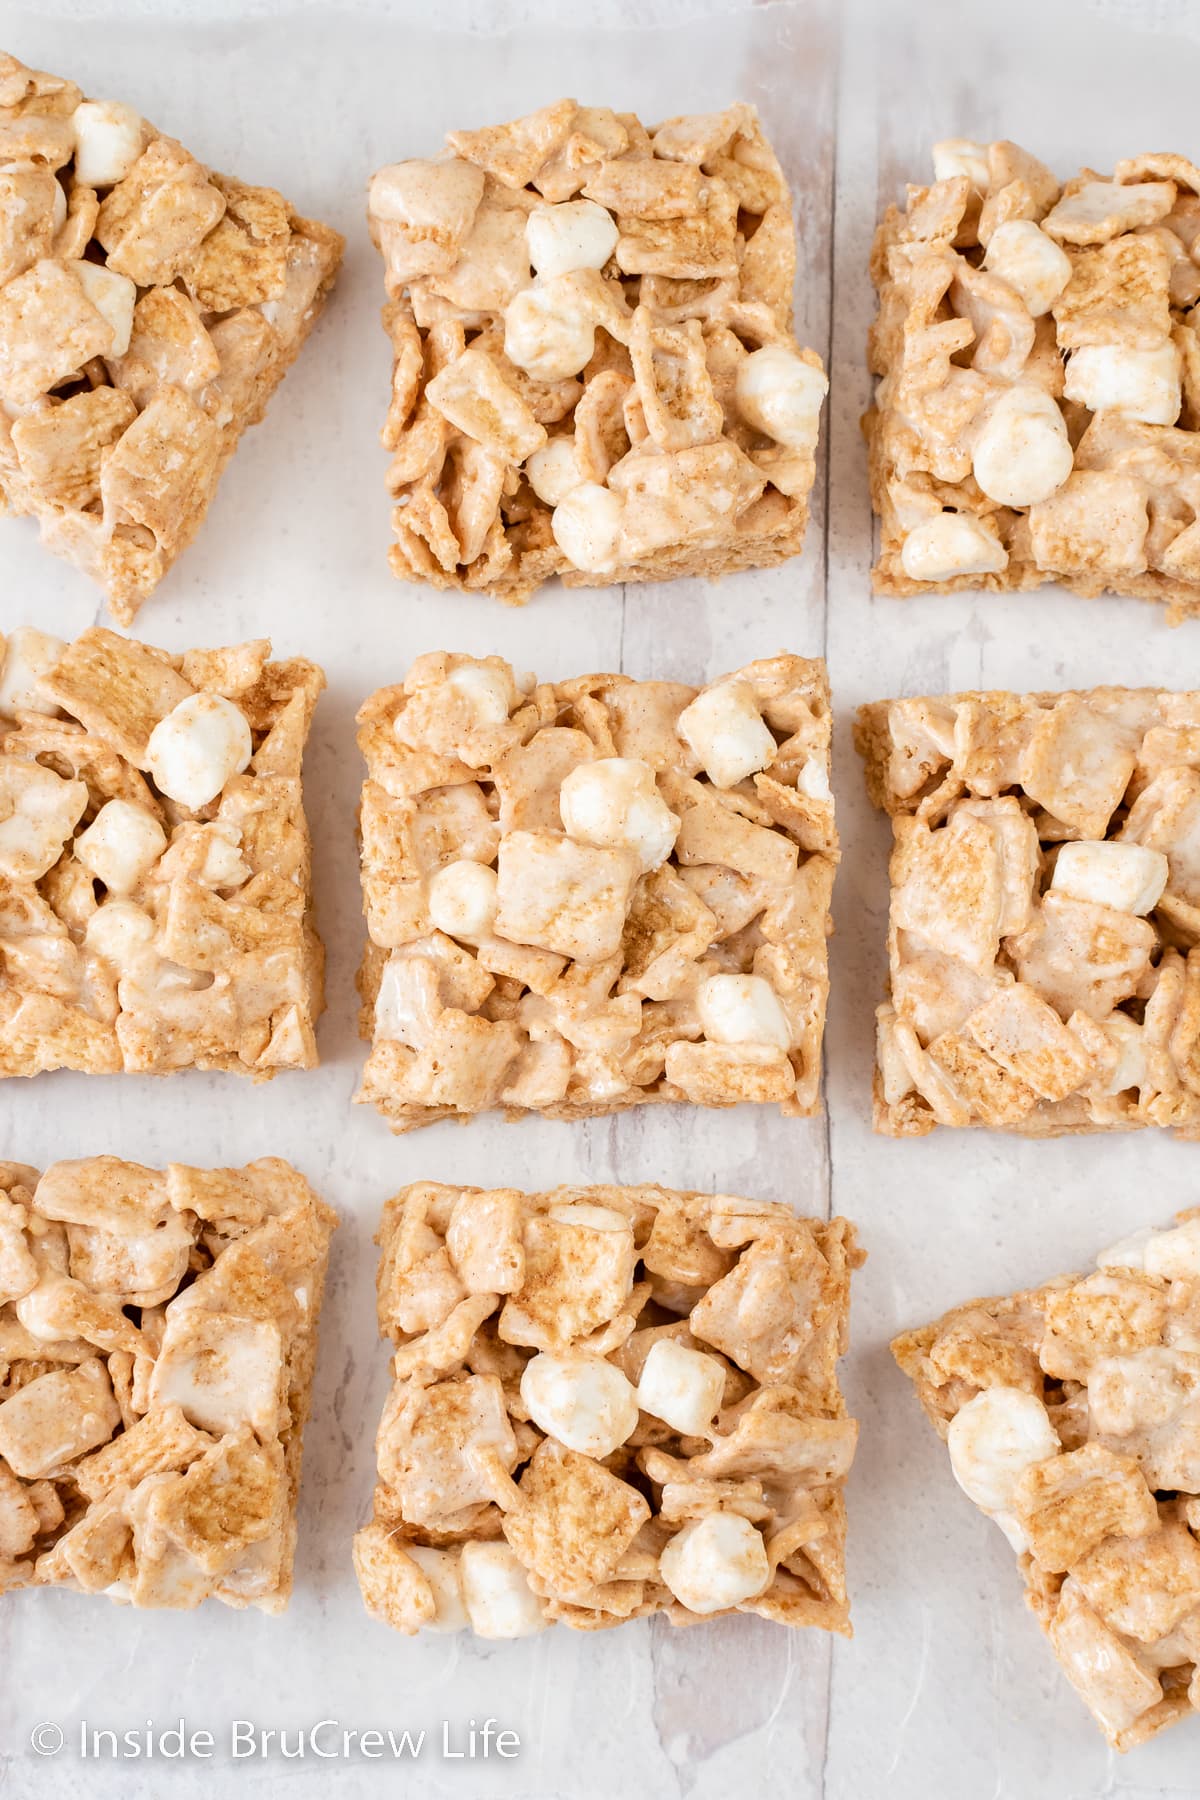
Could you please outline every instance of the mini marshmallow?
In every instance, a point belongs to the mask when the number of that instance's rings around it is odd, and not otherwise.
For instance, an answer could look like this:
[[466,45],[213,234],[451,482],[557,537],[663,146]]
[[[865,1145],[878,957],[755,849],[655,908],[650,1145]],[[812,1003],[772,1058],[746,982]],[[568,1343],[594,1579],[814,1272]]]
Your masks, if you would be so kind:
[[90,826],[75,840],[75,853],[81,863],[114,894],[126,895],[135,889],[167,848],[167,837],[157,819],[144,808],[120,799],[111,799],[100,808]]
[[524,1367],[519,1392],[532,1420],[543,1432],[575,1451],[601,1460],[627,1441],[638,1423],[638,1397],[624,1373],[601,1357],[582,1353],[561,1355],[538,1353]]
[[84,782],[61,778],[57,773],[37,763],[15,758],[0,758],[0,875],[19,881],[39,880],[59,860],[63,847],[88,805],[88,789]]
[[723,1398],[726,1374],[724,1367],[715,1357],[680,1344],[669,1338],[660,1338],[652,1346],[645,1361],[637,1391],[637,1402],[641,1409],[661,1420],[683,1435],[700,1436],[707,1434]]
[[998,1386],[983,1390],[960,1409],[950,1423],[947,1440],[954,1475],[962,1490],[980,1507],[991,1513],[1010,1512],[1017,1483],[1026,1469],[1057,1454],[1061,1445],[1041,1399],[1014,1387]]
[[243,713],[228,699],[212,693],[196,693],[185,698],[152,730],[147,747],[146,768],[161,793],[194,811],[216,798],[231,777],[247,768],[253,753],[250,729]]
[[464,1602],[459,1555],[455,1552],[407,1543],[403,1547],[406,1555],[417,1564],[431,1589],[436,1610],[433,1619],[424,1622],[423,1629],[446,1633],[455,1633],[466,1628],[469,1622]]
[[562,275],[517,293],[504,312],[506,357],[517,367],[541,382],[557,382],[579,374],[595,353],[595,319],[580,304],[579,294],[569,275]]
[[573,435],[565,434],[552,439],[526,459],[525,474],[536,496],[552,508],[559,506],[568,495],[581,485],[583,480],[576,455]]
[[572,567],[584,573],[605,574],[615,569],[620,561],[623,520],[623,504],[620,496],[599,484],[587,482],[575,487],[555,508],[551,516],[552,531],[556,542]]
[[446,678],[446,685],[458,695],[466,699],[473,710],[475,728],[486,728],[503,724],[507,720],[514,696],[506,673],[501,669],[482,663],[465,663],[455,667]]
[[1067,362],[1064,380],[1064,395],[1093,411],[1114,411],[1149,424],[1172,425],[1177,420],[1181,405],[1181,358],[1177,346],[1168,339],[1155,349],[1144,350],[1122,345],[1087,345],[1073,351]]
[[497,873],[491,866],[463,859],[444,865],[431,878],[428,891],[428,914],[434,927],[452,937],[477,942],[491,933],[497,910]]
[[762,1593],[770,1581],[770,1568],[761,1533],[740,1514],[716,1511],[686,1524],[663,1549],[659,1563],[661,1577],[679,1602],[694,1613],[708,1614],[723,1610]]
[[681,821],[671,812],[657,790],[653,768],[640,759],[611,757],[575,766],[562,782],[559,801],[562,824],[568,835],[579,842],[605,848],[631,848],[637,852],[644,873],[659,867],[671,853]]
[[471,1627],[478,1636],[491,1639],[514,1639],[535,1634],[545,1628],[541,1601],[533,1594],[523,1567],[506,1541],[472,1541],[463,1544],[460,1564],[462,1596]]
[[1136,916],[1144,916],[1154,909],[1166,888],[1169,872],[1168,858],[1162,852],[1132,843],[1108,841],[1071,841],[1060,846],[1050,888],[1077,900],[1108,906]]
[[1097,1269],[1107,1271],[1126,1269],[1131,1270],[1144,1270],[1146,1248],[1156,1233],[1154,1227],[1144,1227],[1117,1242],[1097,1256]]
[[965,175],[975,189],[982,193],[989,185],[987,146],[964,138],[951,138],[936,143],[931,147],[935,182]]
[[697,1009],[704,1035],[709,1042],[725,1044],[770,1044],[786,1051],[792,1042],[791,1028],[776,993],[764,978],[750,974],[718,974],[708,977],[697,992]]
[[2,667],[0,671],[0,714],[11,718],[19,711],[30,711],[53,716],[58,710],[56,704],[41,693],[38,682],[56,664],[66,647],[64,640],[25,625],[15,629],[5,641]]
[[145,134],[144,122],[135,109],[117,102],[84,100],[76,108],[71,118],[76,140],[74,162],[74,180],[82,186],[96,188],[109,187],[122,180],[141,155]]
[[129,278],[103,265],[84,261],[77,261],[70,264],[83,287],[88,300],[112,328],[112,344],[106,354],[115,357],[122,356],[129,350],[137,292],[136,284]]
[[626,1215],[615,1209],[584,1201],[560,1203],[550,1208],[547,1215],[553,1222],[599,1231],[630,1232],[630,1222]]
[[680,713],[677,731],[700,761],[709,779],[719,788],[729,788],[771,765],[778,751],[773,735],[763,720],[750,682],[734,678],[704,690]]
[[1072,265],[1066,253],[1033,220],[1010,220],[996,227],[987,245],[983,266],[1004,281],[1018,294],[1032,317],[1036,318],[1048,313],[1071,279]]
[[1049,498],[1067,478],[1073,466],[1073,452],[1063,417],[1053,398],[1040,387],[1025,383],[1005,390],[989,411],[976,440],[973,459],[973,473],[984,494],[1006,506],[1024,507]]
[[1166,1280],[1200,1280],[1200,1218],[1192,1218],[1173,1228],[1152,1232],[1145,1249],[1144,1262],[1145,1271],[1150,1277]]
[[812,452],[817,445],[820,410],[829,385],[824,372],[781,345],[766,345],[747,356],[738,364],[735,393],[738,410],[747,424],[788,448]]
[[93,913],[86,926],[84,936],[87,949],[119,969],[125,969],[152,944],[156,931],[155,922],[142,908],[126,900],[108,899]]
[[526,239],[531,263],[539,277],[547,279],[583,268],[603,269],[615,250],[619,234],[616,222],[605,208],[589,200],[576,200],[553,205],[537,205],[529,214],[526,225]]
[[967,514],[947,512],[926,521],[908,533],[902,546],[901,561],[905,574],[915,582],[938,583],[962,577],[1001,572],[1007,567],[1008,553],[992,532]]
[[807,758],[800,771],[797,780],[797,789],[808,798],[823,801],[831,801],[833,797],[828,772],[823,757],[813,753]]

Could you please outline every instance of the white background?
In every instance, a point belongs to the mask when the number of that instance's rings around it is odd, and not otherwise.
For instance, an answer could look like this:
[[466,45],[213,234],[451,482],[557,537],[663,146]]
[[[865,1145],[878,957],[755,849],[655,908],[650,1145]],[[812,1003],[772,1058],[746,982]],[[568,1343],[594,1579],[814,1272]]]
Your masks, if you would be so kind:
[[[319,1069],[256,1088],[232,1076],[52,1077],[0,1087],[0,1154],[38,1164],[87,1153],[233,1164],[264,1153],[289,1155],[341,1212],[306,1454],[295,1599],[283,1619],[222,1610],[143,1616],[71,1593],[27,1592],[0,1600],[0,1795],[265,1796],[406,1794],[560,1800],[717,1800],[758,1792],[799,1800],[1147,1800],[1200,1794],[1200,1720],[1120,1760],[1107,1752],[1025,1614],[1009,1548],[954,1488],[944,1456],[886,1350],[889,1337],[963,1299],[1068,1270],[1126,1231],[1196,1201],[1197,1149],[1154,1135],[1027,1144],[973,1132],[896,1144],[869,1133],[871,1014],[881,989],[887,828],[868,810],[849,736],[853,707],[867,698],[980,686],[1049,688],[1106,681],[1200,685],[1200,622],[1171,632],[1147,603],[1041,595],[874,600],[868,586],[871,528],[858,419],[866,403],[867,251],[876,214],[907,178],[927,179],[929,141],[948,134],[1016,137],[1063,172],[1160,147],[1200,156],[1200,12],[1186,3],[898,4],[725,0],[371,0],[336,10],[178,0],[0,3],[0,41],[26,61],[74,76],[92,95],[128,99],[213,166],[271,184],[348,235],[348,260],[326,316],[259,427],[237,453],[199,540],[138,618],[138,634],[176,650],[270,633],[278,654],[309,654],[329,672],[305,771],[330,984]],[[360,1062],[352,980],[361,940],[353,819],[361,773],[352,719],[363,696],[436,647],[500,653],[550,679],[600,669],[700,682],[778,648],[829,656],[836,716],[835,781],[844,856],[836,892],[825,1116],[813,1121],[656,1108],[593,1124],[441,1124],[396,1141],[372,1112],[349,1108]],[[740,1619],[682,1633],[660,1623],[496,1645],[399,1638],[363,1615],[350,1563],[349,1538],[368,1507],[387,1361],[374,1336],[372,1235],[383,1198],[416,1177],[543,1186],[562,1180],[642,1180],[737,1191],[855,1218],[871,1258],[856,1283],[845,1385],[864,1432],[849,1491],[853,1643]],[[833,386],[804,556],[769,574],[569,594],[552,588],[523,610],[396,585],[390,577],[380,426],[389,375],[379,263],[363,229],[363,184],[378,163],[437,150],[445,130],[513,117],[565,93],[656,119],[747,98],[758,103],[794,188],[800,245],[796,330],[831,365]],[[101,617],[94,589],[41,551],[28,521],[0,522],[0,630],[28,620],[67,636]],[[419,1762],[228,1760],[223,1747],[232,1718],[291,1730],[320,1721],[431,1732]],[[127,1729],[182,1717],[219,1738],[215,1762],[79,1764],[78,1725]],[[442,1760],[439,1721],[490,1717],[521,1733],[522,1755],[503,1764]],[[30,1753],[30,1728],[57,1720],[69,1743],[56,1760]]]

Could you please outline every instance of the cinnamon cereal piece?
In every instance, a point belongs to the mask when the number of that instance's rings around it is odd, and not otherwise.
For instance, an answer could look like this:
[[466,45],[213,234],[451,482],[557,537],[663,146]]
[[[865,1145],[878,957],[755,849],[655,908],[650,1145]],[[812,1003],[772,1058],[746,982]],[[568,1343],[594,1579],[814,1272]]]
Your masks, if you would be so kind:
[[359,741],[369,768],[361,805],[362,883],[369,940],[359,979],[363,1033],[372,1043],[357,1100],[373,1102],[398,1132],[441,1117],[496,1109],[574,1119],[657,1101],[778,1103],[788,1117],[817,1111],[831,889],[838,854],[829,773],[830,716],[824,665],[781,652],[701,688],[599,675],[551,685],[520,684],[502,659],[436,653],[418,659],[402,686],[381,689],[359,712]]
[[300,782],[303,744],[324,676],[308,662],[270,663],[267,642],[176,657],[97,627],[68,644],[25,626],[0,643],[0,1077],[54,1070],[167,1072],[189,1067],[232,1069],[268,1079],[278,1069],[316,1065],[314,1025],[323,1003],[321,949],[311,921],[310,852]]
[[892,817],[889,1001],[877,1011],[876,1130],[910,1136],[944,1125],[981,1125],[1036,1135],[1168,1125],[1186,1136],[1200,1135],[1200,877],[1193,848],[1200,830],[1200,756],[1192,739],[1200,722],[1200,693],[1104,688],[1082,693],[980,693],[872,703],[859,711],[856,733],[872,800]]
[[1200,1361],[1188,1346],[1200,1282],[1200,1212],[1192,1208],[1169,1227],[1137,1233],[1102,1254],[1092,1275],[1063,1277],[1010,1298],[977,1300],[930,1326],[898,1336],[891,1349],[948,1449],[956,1478],[970,1499],[1001,1526],[1019,1557],[1026,1598],[1070,1680],[1114,1749],[1126,1751],[1200,1708],[1200,1497]]
[[340,264],[343,240],[327,226],[298,216],[280,194],[212,172],[124,104],[85,99],[77,88],[0,54],[0,510],[35,517],[46,545],[102,585],[114,618],[127,625],[195,534],[242,432],[258,421],[321,311]]
[[[21,1268],[0,1306],[0,1585],[64,1585],[138,1606],[192,1607],[211,1595],[232,1606],[282,1611],[290,1592],[303,1427],[307,1418],[329,1238],[337,1219],[287,1163],[266,1158],[242,1170],[148,1169],[108,1156],[54,1165],[43,1174],[14,1164],[0,1166],[0,1219],[10,1269]],[[254,1192],[256,1213],[203,1215],[188,1200],[220,1186]],[[110,1313],[123,1322],[131,1343],[113,1347]]]
[[379,1235],[379,1330],[395,1347],[392,1388],[379,1426],[374,1517],[355,1537],[354,1560],[366,1610],[400,1632],[471,1630],[488,1639],[527,1636],[555,1622],[590,1631],[662,1611],[676,1625],[735,1610],[849,1634],[842,1492],[857,1438],[837,1384],[836,1362],[847,1346],[850,1273],[863,1261],[849,1222],[798,1219],[784,1206],[650,1187],[574,1187],[533,1194],[418,1183],[387,1201]]
[[387,484],[394,498],[392,568],[399,579],[488,592],[517,605],[557,572],[568,586],[594,586],[775,565],[801,550],[814,474],[819,412],[828,385],[816,353],[800,349],[791,330],[795,253],[789,190],[752,105],[737,104],[718,114],[677,118],[647,132],[634,117],[566,100],[504,125],[449,134],[446,157],[386,165],[371,180],[367,223],[387,269],[384,322],[394,349],[392,396],[382,440],[393,456]]
[[1170,624],[1200,612],[1200,536],[1192,500],[1200,445],[1200,359],[1194,317],[1200,282],[1194,258],[1200,177],[1191,162],[1170,153],[1127,159],[1108,178],[1086,169],[1063,186],[1048,168],[1010,142],[935,144],[933,185],[909,185],[904,209],[890,206],[876,235],[871,267],[880,305],[868,342],[876,399],[866,418],[873,504],[881,525],[875,589],[893,595],[975,588],[1012,592],[1055,581],[1087,598],[1110,591],[1164,602]]

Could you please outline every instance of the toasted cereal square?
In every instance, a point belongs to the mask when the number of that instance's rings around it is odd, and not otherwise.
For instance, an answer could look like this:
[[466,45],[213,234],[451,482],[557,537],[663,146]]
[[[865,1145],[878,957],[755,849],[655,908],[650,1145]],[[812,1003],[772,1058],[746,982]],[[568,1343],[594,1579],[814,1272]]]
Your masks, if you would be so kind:
[[783,1205],[653,1187],[565,1187],[534,1194],[417,1183],[386,1203],[379,1235],[378,1325],[393,1347],[393,1385],[379,1426],[373,1519],[355,1536],[354,1559],[367,1612],[404,1633],[467,1629],[487,1639],[526,1636],[557,1622],[588,1631],[661,1612],[679,1626],[731,1611],[849,1634],[843,1490],[858,1436],[837,1383],[837,1360],[847,1350],[850,1276],[863,1260],[850,1222],[800,1219]]
[[976,693],[874,702],[860,709],[855,731],[872,800],[892,817],[889,999],[877,1012],[876,1130],[897,1136],[925,1134],[936,1125],[981,1125],[1039,1136],[1157,1126],[1200,1137],[1200,693],[1102,687],[1084,693]]
[[267,1157],[239,1169],[207,1170],[172,1164],[163,1172],[102,1156],[55,1164],[43,1174],[21,1164],[0,1164],[0,1589],[57,1584],[141,1607],[191,1608],[210,1596],[234,1607],[280,1612],[290,1595],[303,1429],[308,1416],[328,1247],[336,1216],[287,1162]]
[[[981,1299],[953,1309],[935,1324],[898,1336],[891,1349],[948,1449],[957,1484],[1003,1531],[1019,1557],[1026,1598],[1070,1680],[1114,1749],[1125,1751],[1200,1708],[1200,1369],[1189,1344],[1200,1286],[1200,1209],[1190,1209],[1168,1228],[1141,1230],[1100,1255],[1093,1274],[1061,1277],[1011,1297]],[[1063,1355],[1063,1322],[1069,1322],[1071,1355]]]
[[775,1102],[790,1117],[818,1110],[831,890],[838,854],[829,776],[830,712],[824,664],[784,653],[755,662],[703,688],[603,674],[557,683],[518,682],[504,660],[435,653],[418,658],[402,685],[381,689],[361,708],[359,741],[368,766],[360,816],[363,897],[369,940],[359,979],[362,1035],[373,1044],[356,1099],[376,1105],[395,1130],[492,1109],[576,1119],[662,1100],[710,1106]]
[[795,244],[788,187],[753,106],[739,102],[716,114],[674,118],[648,131],[634,116],[564,100],[508,125],[449,134],[446,154],[381,167],[370,184],[367,223],[385,264],[384,325],[394,350],[391,400],[381,440],[392,456],[386,483],[393,498],[391,567],[399,579],[488,592],[517,605],[557,572],[567,586],[597,586],[776,565],[802,549],[826,377],[816,353],[799,347],[792,330]]
[[322,950],[312,919],[310,849],[301,788],[301,755],[324,675],[307,661],[270,662],[268,640],[175,656],[95,627],[69,643],[24,626],[0,641],[0,1078],[65,1068],[91,1073],[166,1073],[185,1068],[227,1069],[266,1079],[280,1069],[316,1066],[315,1022],[323,1006]]
[[1087,169],[1064,184],[1033,156],[1007,140],[984,144],[958,139],[933,145],[933,184],[908,186],[905,209],[890,206],[876,236],[871,266],[880,306],[869,337],[869,364],[878,385],[866,420],[873,504],[881,525],[875,588],[893,596],[968,588],[1008,591],[1055,581],[1087,598],[1108,591],[1165,602],[1170,624],[1200,612],[1200,530],[1190,498],[1200,443],[1200,346],[1194,316],[1200,277],[1194,254],[1200,229],[1200,170],[1182,156],[1166,153],[1126,158],[1109,177]]
[[114,617],[126,625],[197,532],[241,432],[258,421],[322,309],[342,257],[342,238],[329,227],[298,216],[279,193],[212,172],[124,103],[91,100],[71,81],[31,69],[0,52],[0,510],[36,517],[44,544],[101,584]]

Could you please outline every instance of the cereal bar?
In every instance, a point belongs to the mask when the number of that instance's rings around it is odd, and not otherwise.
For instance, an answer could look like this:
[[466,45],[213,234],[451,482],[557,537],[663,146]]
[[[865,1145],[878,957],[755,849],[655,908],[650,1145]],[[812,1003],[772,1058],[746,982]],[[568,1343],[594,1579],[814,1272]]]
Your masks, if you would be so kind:
[[317,1063],[313,1024],[322,1007],[322,952],[311,918],[309,838],[302,803],[300,760],[323,674],[309,661],[270,662],[268,640],[173,656],[98,627],[68,644],[25,626],[0,643],[0,1077],[66,1068],[95,1073],[165,1073],[185,1067],[238,1070],[260,1076]]
[[1095,1273],[1058,1279],[1010,1298],[980,1300],[955,1309],[934,1325],[897,1337],[892,1350],[948,1448],[955,1477],[970,1499],[1000,1525],[1020,1559],[1026,1598],[1062,1665],[1114,1749],[1125,1751],[1200,1708],[1200,1363],[1195,1349],[1200,1321],[1200,1209],[1192,1209],[1170,1229],[1140,1231],[1100,1256]]
[[671,120],[649,131],[633,116],[564,100],[506,125],[449,134],[444,156],[385,166],[371,180],[367,218],[386,267],[384,323],[394,350],[391,402],[381,439],[392,455],[386,483],[394,499],[392,569],[400,579],[485,591],[519,604],[555,572],[571,587],[693,576],[775,565],[801,550],[826,378],[815,352],[800,349],[791,331],[795,248],[788,186],[751,105]]
[[257,422],[320,312],[342,256],[342,239],[328,227],[299,217],[279,193],[212,172],[123,103],[85,99],[77,85],[0,55],[0,510],[36,517],[44,543],[102,585],[115,618],[127,624],[197,531],[241,431]]
[[1110,178],[1087,168],[1066,184],[1017,144],[950,140],[934,146],[934,184],[909,187],[905,211],[890,207],[876,238],[871,268],[880,306],[870,337],[870,365],[879,382],[868,421],[873,502],[881,524],[875,587],[889,595],[970,587],[1004,591],[1056,581],[1086,597],[1108,590],[1167,603],[1170,623],[1200,613],[1200,435],[1200,346],[1194,309],[1200,297],[1200,170],[1177,154],[1148,154],[1121,161]]
[[844,1567],[844,1483],[858,1435],[837,1385],[836,1362],[847,1346],[850,1273],[862,1260],[847,1220],[801,1220],[782,1205],[650,1187],[573,1187],[535,1194],[418,1183],[387,1202],[379,1238],[378,1308],[381,1333],[393,1341],[393,1383],[378,1432],[374,1519],[355,1537],[355,1562],[367,1611],[400,1631],[470,1629],[484,1638],[524,1637],[558,1621],[590,1631],[662,1611],[677,1625],[733,1611],[850,1634]]
[[210,1595],[234,1607],[280,1612],[290,1596],[303,1428],[308,1415],[328,1241],[337,1219],[286,1161],[263,1159],[238,1170],[169,1166],[164,1172],[103,1156],[55,1164],[43,1174],[21,1164],[0,1163],[0,1588],[58,1584],[141,1607],[192,1608]]
[[611,674],[537,685],[498,659],[436,653],[418,658],[403,685],[380,690],[360,711],[360,743],[369,768],[361,805],[362,875],[369,939],[360,978],[363,1035],[373,1041],[357,1099],[375,1104],[395,1129],[495,1108],[575,1119],[656,1100],[708,1105],[776,1101],[789,1116],[817,1111],[831,889],[837,857],[829,767],[830,719],[824,664],[784,654],[754,663],[702,689]]
[[872,799],[892,816],[889,1002],[879,1009],[875,1127],[891,1135],[920,1134],[940,1125],[981,1125],[1039,1135],[1157,1125],[1200,1136],[1200,693],[1102,688],[1084,692],[1019,695],[999,692],[877,702],[860,709],[856,734]]

